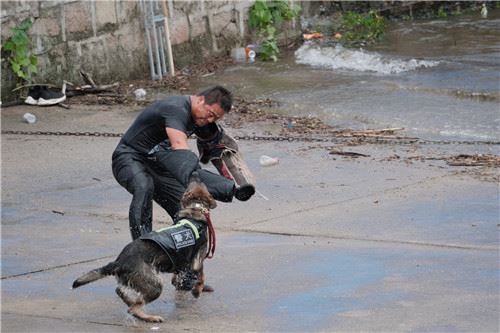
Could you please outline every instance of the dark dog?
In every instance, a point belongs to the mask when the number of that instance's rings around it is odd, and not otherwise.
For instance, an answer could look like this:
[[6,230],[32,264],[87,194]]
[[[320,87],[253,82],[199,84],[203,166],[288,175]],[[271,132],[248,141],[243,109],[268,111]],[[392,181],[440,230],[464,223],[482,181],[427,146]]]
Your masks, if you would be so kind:
[[208,210],[216,207],[216,203],[204,184],[199,179],[198,174],[194,173],[187,189],[182,198],[180,210],[174,226],[154,231],[135,240],[127,245],[115,260],[100,268],[88,272],[73,282],[73,289],[111,275],[115,276],[119,284],[115,292],[129,307],[128,312],[138,318],[150,322],[160,322],[164,320],[161,316],[149,315],[144,312],[144,306],[158,298],[161,294],[163,285],[159,272],[175,273],[184,268],[192,269],[197,277],[196,281],[191,291],[194,297],[199,297],[204,287],[203,261],[210,251],[213,253],[214,248],[209,249],[209,231],[214,236],[208,215]]

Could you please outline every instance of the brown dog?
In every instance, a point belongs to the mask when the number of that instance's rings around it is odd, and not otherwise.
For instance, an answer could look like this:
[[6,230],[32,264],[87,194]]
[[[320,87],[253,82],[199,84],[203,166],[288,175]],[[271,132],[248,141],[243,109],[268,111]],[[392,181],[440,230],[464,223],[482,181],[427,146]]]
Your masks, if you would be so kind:
[[115,276],[119,284],[115,292],[129,307],[128,312],[138,318],[150,322],[163,322],[163,317],[155,315],[149,315],[144,312],[144,306],[155,300],[161,295],[163,283],[159,273],[176,273],[183,268],[187,267],[193,270],[198,278],[191,291],[194,297],[199,297],[204,287],[203,261],[213,249],[209,249],[209,238],[214,235],[208,215],[208,210],[216,207],[216,203],[204,184],[200,180],[196,171],[191,178],[190,183],[181,200],[181,209],[173,226],[154,231],[135,240],[127,245],[115,260],[102,267],[88,272],[73,282],[73,289],[111,275]]

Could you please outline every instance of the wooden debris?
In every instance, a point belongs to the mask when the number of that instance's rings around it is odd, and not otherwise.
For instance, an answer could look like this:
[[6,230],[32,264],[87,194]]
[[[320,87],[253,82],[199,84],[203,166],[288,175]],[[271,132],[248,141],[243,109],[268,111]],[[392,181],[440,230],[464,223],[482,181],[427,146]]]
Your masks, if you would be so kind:
[[370,157],[370,155],[363,154],[354,152],[348,152],[335,150],[331,150],[329,153],[329,154],[334,155],[338,155],[350,157],[356,158],[361,157]]
[[87,85],[80,86],[73,89],[68,90],[67,97],[71,97],[76,96],[88,94],[94,94],[109,93],[115,91],[119,87],[119,83],[115,83],[106,85],[97,85],[91,76],[86,71],[80,70],[81,75],[86,84]]
[[496,167],[500,167],[500,156],[492,155],[475,154],[475,155],[460,154],[456,156],[452,156],[445,158],[447,164],[451,166],[483,166]]
[[356,131],[356,130],[350,132],[349,135],[356,136],[374,136],[387,135],[391,135],[395,134],[395,132],[403,131],[405,129],[403,128],[387,128],[383,129],[368,129],[360,131]]
[[85,82],[92,87],[96,87],[96,85],[91,76],[86,72],[82,70],[80,70],[80,74]]
[[68,104],[62,103],[58,103],[57,106],[59,106],[65,109],[70,109],[70,106]]

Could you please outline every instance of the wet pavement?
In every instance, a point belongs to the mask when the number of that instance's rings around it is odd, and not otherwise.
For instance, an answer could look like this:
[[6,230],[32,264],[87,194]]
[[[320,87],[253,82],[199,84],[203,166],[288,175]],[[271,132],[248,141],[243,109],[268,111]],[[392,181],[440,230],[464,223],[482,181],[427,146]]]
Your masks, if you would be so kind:
[[[125,306],[114,293],[115,281],[109,278],[75,290],[69,288],[76,277],[111,260],[130,239],[127,216],[130,195],[114,181],[111,171],[111,155],[118,138],[98,137],[2,135],[2,332],[322,332],[345,331],[441,331],[494,332],[499,330],[499,280],[498,275],[499,215],[498,182],[482,180],[462,167],[452,167],[440,160],[410,161],[405,156],[428,153],[433,147],[386,145],[363,145],[347,148],[371,156],[359,158],[332,156],[328,149],[302,142],[240,141],[240,146],[257,180],[257,188],[268,200],[258,195],[244,203],[221,204],[211,213],[217,232],[217,247],[214,259],[206,261],[207,280],[217,291],[194,300],[189,293],[175,292],[166,274],[164,292],[158,300],[147,306],[149,312],[162,315],[167,321],[159,324],[142,323],[127,315]],[[73,105],[70,110],[54,107],[40,108],[21,106],[2,109],[2,129],[68,131],[96,131],[123,132],[141,107]],[[154,227],[159,228],[170,223],[165,213],[155,205]],[[280,164],[262,168],[257,160],[264,154],[280,158]],[[39,121],[33,125],[24,124],[21,119],[25,112],[35,113]],[[228,129],[231,134],[238,134],[240,129]]]

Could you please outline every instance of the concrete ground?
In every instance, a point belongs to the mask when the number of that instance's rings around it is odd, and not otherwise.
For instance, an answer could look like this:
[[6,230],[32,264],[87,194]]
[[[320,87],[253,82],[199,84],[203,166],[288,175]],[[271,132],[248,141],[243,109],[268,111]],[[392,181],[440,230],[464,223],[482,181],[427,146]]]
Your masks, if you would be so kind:
[[[163,296],[146,308],[150,313],[162,315],[167,321],[159,324],[142,323],[127,315],[125,306],[114,293],[115,281],[110,277],[73,291],[70,284],[76,277],[113,259],[130,239],[127,214],[131,196],[115,182],[111,173],[111,154],[119,138],[75,136],[38,136],[2,134],[2,281],[1,332],[325,332],[344,331],[499,332],[499,195],[497,182],[481,180],[464,168],[447,166],[443,161],[412,161],[401,157],[424,153],[440,148],[370,145],[345,148],[371,156],[353,159],[329,154],[327,147],[300,142],[240,141],[240,146],[257,180],[257,188],[268,200],[258,195],[243,203],[220,204],[212,213],[217,233],[217,247],[214,258],[205,262],[207,280],[217,291],[194,300],[189,293],[174,291],[166,275]],[[73,105],[70,110],[54,107],[41,108],[21,106],[2,109],[2,130],[124,132],[140,108]],[[257,161],[262,154],[279,157],[279,165],[262,168]],[[154,228],[170,224],[165,213],[155,205]],[[22,114],[32,111],[39,120],[34,126],[22,123]]]

